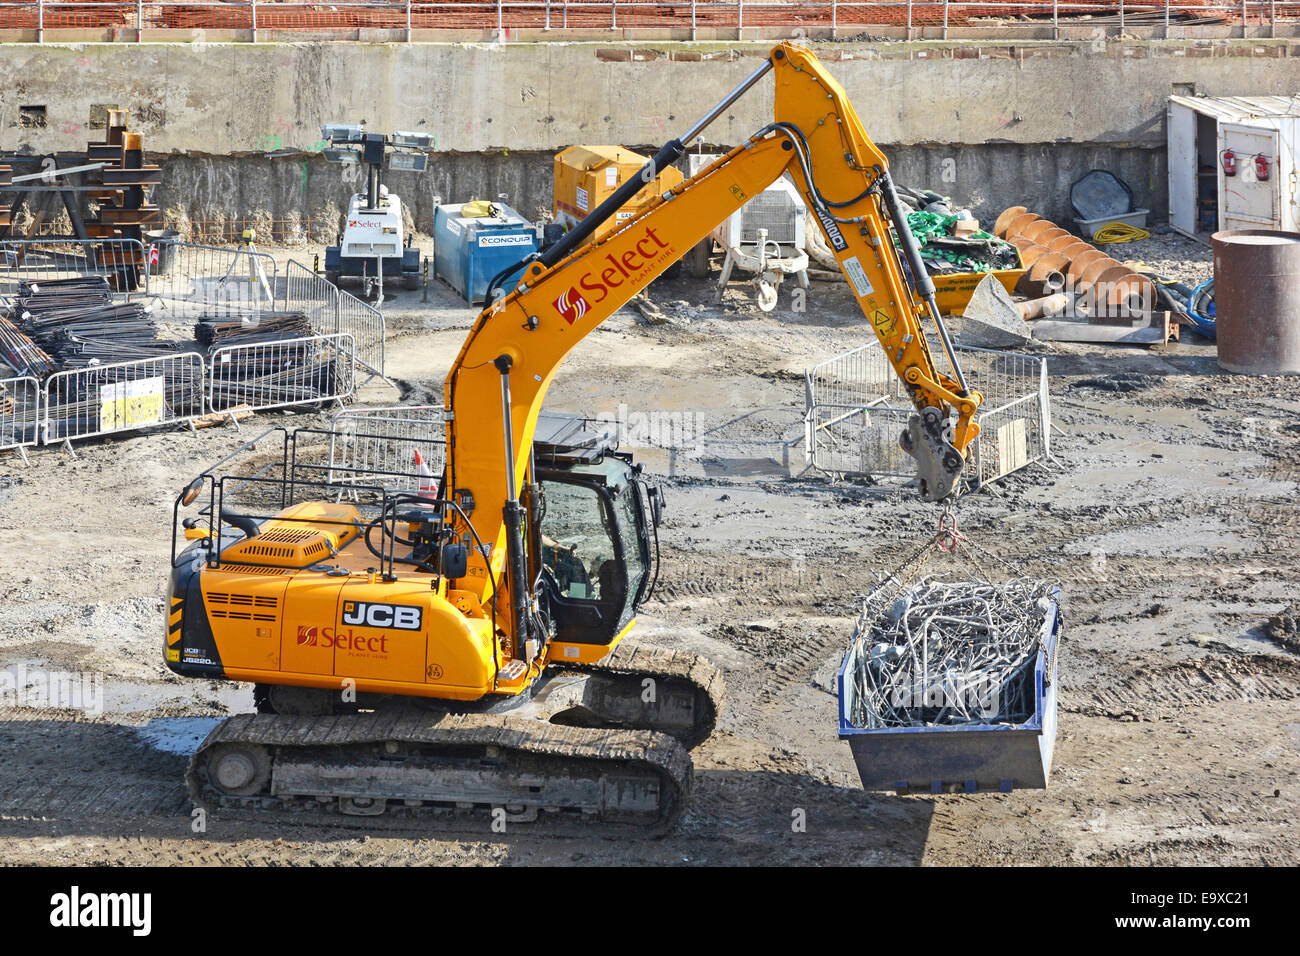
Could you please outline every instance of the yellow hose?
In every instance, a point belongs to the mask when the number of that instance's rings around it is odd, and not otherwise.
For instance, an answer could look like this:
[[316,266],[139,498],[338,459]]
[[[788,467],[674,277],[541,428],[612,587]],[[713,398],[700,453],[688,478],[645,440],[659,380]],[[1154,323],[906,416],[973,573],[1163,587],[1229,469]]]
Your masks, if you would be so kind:
[[1113,222],[1103,226],[1094,233],[1092,237],[1094,244],[1100,245],[1116,243],[1126,243],[1140,241],[1150,238],[1151,232],[1135,226],[1117,222]]

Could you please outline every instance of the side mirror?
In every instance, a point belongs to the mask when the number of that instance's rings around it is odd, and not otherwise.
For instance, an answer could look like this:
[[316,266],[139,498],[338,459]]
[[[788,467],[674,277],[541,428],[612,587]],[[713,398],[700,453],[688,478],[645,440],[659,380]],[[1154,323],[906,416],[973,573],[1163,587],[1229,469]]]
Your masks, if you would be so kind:
[[204,485],[204,481],[202,475],[190,483],[181,493],[181,505],[187,507],[192,504],[198,497],[202,490]]
[[457,541],[443,545],[440,551],[439,570],[443,577],[454,579],[465,577],[468,572],[468,551],[463,543]]

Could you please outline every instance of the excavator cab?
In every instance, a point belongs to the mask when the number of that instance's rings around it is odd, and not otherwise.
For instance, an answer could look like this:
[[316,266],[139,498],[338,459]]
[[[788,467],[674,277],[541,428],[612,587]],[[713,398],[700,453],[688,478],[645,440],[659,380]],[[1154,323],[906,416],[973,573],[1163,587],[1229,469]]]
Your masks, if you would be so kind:
[[534,444],[537,495],[532,551],[541,558],[538,580],[559,640],[570,644],[607,645],[630,623],[638,607],[651,595],[657,571],[657,527],[662,517],[662,493],[643,476],[628,454],[616,451],[616,436],[572,417],[541,415]]

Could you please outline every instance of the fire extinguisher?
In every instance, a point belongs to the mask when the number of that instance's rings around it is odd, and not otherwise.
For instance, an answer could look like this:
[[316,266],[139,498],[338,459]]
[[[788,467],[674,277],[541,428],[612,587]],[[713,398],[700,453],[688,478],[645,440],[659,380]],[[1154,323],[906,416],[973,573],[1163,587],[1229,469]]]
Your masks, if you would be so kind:
[[1261,155],[1256,155],[1254,158],[1255,176],[1258,181],[1267,181],[1269,177],[1269,166],[1268,157]]
[[1226,176],[1235,176],[1236,172],[1235,152],[1230,149],[1226,149],[1222,154],[1221,158],[1224,174]]

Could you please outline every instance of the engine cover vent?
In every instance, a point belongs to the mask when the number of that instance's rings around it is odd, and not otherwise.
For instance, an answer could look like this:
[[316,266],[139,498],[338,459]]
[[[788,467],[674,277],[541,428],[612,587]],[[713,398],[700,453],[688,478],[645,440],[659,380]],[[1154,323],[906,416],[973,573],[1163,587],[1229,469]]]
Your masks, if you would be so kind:
[[222,561],[252,565],[275,565],[294,568],[303,568],[328,558],[358,535],[359,513],[353,505],[309,502],[287,509],[265,523],[258,534],[251,538],[246,538],[228,547],[222,554]]

